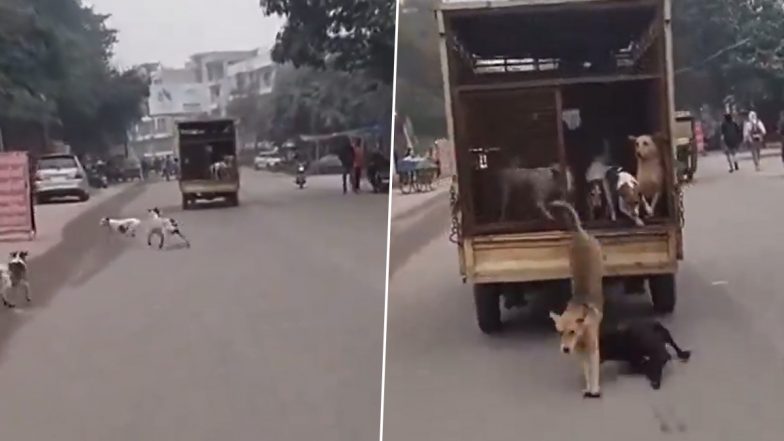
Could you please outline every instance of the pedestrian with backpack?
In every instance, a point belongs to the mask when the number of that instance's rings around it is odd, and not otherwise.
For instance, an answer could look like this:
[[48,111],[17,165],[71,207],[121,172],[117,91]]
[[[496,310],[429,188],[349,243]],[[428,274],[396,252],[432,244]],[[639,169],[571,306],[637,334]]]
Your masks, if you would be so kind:
[[764,125],[755,112],[751,111],[744,127],[744,140],[747,144],[751,152],[756,171],[760,171],[761,150],[763,145],[764,139],[767,133]]

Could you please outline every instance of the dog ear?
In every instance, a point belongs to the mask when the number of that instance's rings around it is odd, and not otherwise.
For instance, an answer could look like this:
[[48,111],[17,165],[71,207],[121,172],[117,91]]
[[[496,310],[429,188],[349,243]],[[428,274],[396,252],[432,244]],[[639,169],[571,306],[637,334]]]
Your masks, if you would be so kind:
[[638,136],[630,135],[628,136],[628,140],[632,142],[632,143],[636,143]]
[[561,316],[551,311],[549,314],[549,316],[557,326],[560,322]]
[[20,256],[22,259],[26,259],[27,258],[29,254],[28,251],[22,251],[21,253],[20,251]]

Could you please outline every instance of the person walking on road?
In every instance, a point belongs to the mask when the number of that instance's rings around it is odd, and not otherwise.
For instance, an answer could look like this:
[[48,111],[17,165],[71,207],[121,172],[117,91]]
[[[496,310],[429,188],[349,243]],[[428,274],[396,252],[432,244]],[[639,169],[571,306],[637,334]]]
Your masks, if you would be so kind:
[[354,154],[353,163],[353,189],[355,193],[359,193],[361,184],[362,170],[364,166],[364,147],[360,140],[355,140],[353,144],[353,150]]
[[764,125],[755,112],[751,110],[748,120],[744,126],[744,140],[751,151],[756,171],[760,171],[761,167],[760,164],[761,154],[764,138],[767,133]]
[[743,140],[743,134],[741,128],[734,120],[732,114],[728,113],[725,116],[720,128],[724,147],[725,154],[727,158],[730,173],[739,170],[739,167],[736,155],[739,147]]
[[780,111],[779,119],[777,127],[777,131],[780,139],[779,140],[781,143],[781,152],[782,162],[784,162],[784,111]]
[[338,151],[338,155],[342,165],[342,174],[343,194],[347,194],[348,190],[348,179],[351,175],[354,161],[354,152],[353,147],[350,141],[342,146]]

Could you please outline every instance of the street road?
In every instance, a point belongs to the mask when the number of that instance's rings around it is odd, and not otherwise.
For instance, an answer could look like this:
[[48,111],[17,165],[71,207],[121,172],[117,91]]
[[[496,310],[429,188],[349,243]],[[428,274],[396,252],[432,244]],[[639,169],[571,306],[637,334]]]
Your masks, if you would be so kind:
[[104,213],[110,216],[146,216],[146,209],[155,206],[179,221],[194,246],[190,249],[150,250],[139,237],[134,241],[110,236],[97,225],[73,232],[45,269],[39,267],[31,277],[38,278],[34,309],[0,313],[0,439],[13,441],[272,440],[367,441],[378,437],[387,225],[387,196],[370,194],[342,195],[338,177],[312,178],[308,189],[297,190],[292,177],[245,171],[240,207],[181,211],[176,183],[150,184],[120,212]]
[[[448,214],[446,197],[404,232],[393,227],[390,267],[394,270],[390,283],[385,418],[385,441],[479,441],[648,440],[671,439],[706,440],[778,440],[784,432],[784,310],[781,227],[784,210],[778,199],[784,189],[784,169],[778,156],[764,159],[764,172],[754,173],[750,162],[742,162],[740,173],[730,175],[722,156],[702,157],[697,182],[686,191],[685,258],[678,279],[680,297],[675,314],[664,320],[682,345],[694,350],[691,363],[673,362],[666,371],[662,391],[652,391],[644,378],[621,374],[611,363],[603,367],[603,399],[589,402],[581,398],[582,377],[578,364],[559,353],[558,339],[544,310],[507,314],[511,328],[498,337],[483,336],[476,326],[470,285],[460,284],[455,246],[447,241]],[[610,301],[628,315],[645,315],[650,307],[641,297],[624,297]]]

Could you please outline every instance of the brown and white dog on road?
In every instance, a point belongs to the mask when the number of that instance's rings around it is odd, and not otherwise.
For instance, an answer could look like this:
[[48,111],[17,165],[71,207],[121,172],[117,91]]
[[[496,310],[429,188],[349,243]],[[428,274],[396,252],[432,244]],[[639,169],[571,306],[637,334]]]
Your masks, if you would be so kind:
[[563,353],[576,355],[581,363],[586,383],[583,396],[587,398],[597,398],[601,397],[600,386],[600,369],[599,330],[603,315],[604,296],[603,292],[604,258],[600,242],[583,228],[577,213],[572,205],[563,201],[555,201],[549,205],[554,208],[560,208],[570,215],[573,231],[569,251],[570,267],[572,278],[572,296],[564,312],[560,315],[553,312],[550,315],[560,336],[560,348]]
[[653,217],[654,215],[664,187],[664,172],[662,162],[661,147],[659,146],[664,144],[664,140],[662,136],[641,135],[628,137],[634,144],[635,152],[637,159],[637,173],[636,178],[639,184],[639,186],[643,207],[648,217]]

